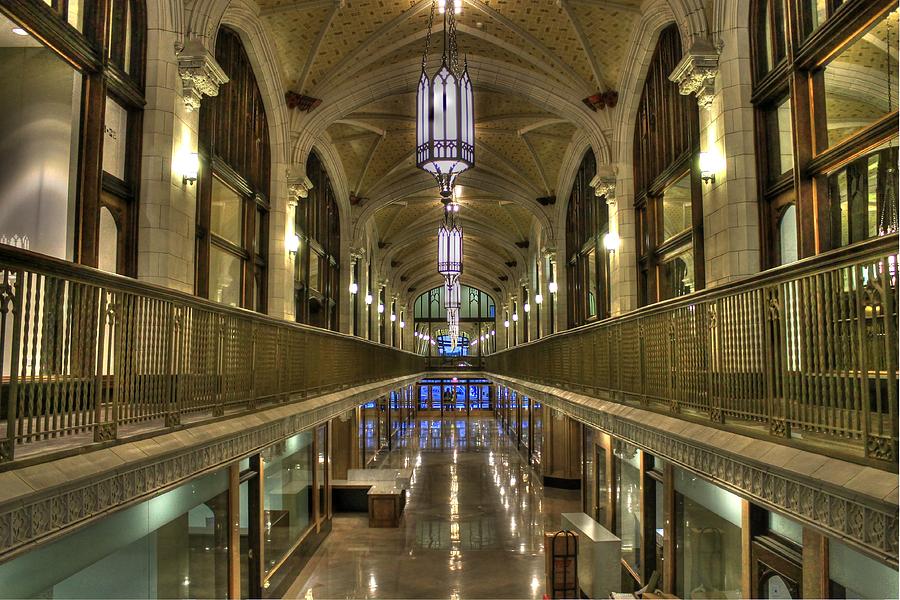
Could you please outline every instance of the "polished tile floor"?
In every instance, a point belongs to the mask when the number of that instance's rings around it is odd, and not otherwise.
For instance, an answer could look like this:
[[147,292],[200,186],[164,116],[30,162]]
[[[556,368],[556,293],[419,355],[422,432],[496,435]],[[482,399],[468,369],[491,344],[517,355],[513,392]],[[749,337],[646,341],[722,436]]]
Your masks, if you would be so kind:
[[560,513],[579,510],[579,491],[544,489],[510,439],[501,433],[494,418],[473,416],[440,420],[421,419],[380,463],[385,466],[414,467],[411,492],[400,529],[368,529],[366,515],[335,515],[332,532],[286,594],[285,598],[438,598],[459,599],[482,598],[540,598],[544,590],[543,530],[559,528]]

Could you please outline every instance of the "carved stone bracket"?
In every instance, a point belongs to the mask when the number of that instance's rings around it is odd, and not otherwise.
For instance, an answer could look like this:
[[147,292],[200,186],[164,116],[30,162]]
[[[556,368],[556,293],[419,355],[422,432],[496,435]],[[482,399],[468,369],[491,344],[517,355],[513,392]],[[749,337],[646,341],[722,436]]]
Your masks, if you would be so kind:
[[311,180],[306,176],[305,171],[296,166],[288,169],[287,177],[289,186],[289,190],[288,203],[290,207],[294,207],[299,203],[300,199],[304,199],[308,197],[310,191],[314,186]]
[[613,176],[605,176],[598,174],[591,180],[590,185],[594,190],[595,196],[600,197],[604,197],[608,205],[614,205],[616,201],[616,178]]
[[711,106],[715,95],[715,79],[719,71],[718,66],[719,54],[708,40],[698,40],[683,57],[668,78],[679,85],[679,92],[683,95],[695,94],[699,106],[708,110]]
[[178,67],[183,86],[183,100],[188,113],[198,109],[204,96],[214,97],[218,95],[219,87],[229,81],[228,77],[219,65],[213,56],[200,40],[195,38],[186,41],[185,45],[177,55]]

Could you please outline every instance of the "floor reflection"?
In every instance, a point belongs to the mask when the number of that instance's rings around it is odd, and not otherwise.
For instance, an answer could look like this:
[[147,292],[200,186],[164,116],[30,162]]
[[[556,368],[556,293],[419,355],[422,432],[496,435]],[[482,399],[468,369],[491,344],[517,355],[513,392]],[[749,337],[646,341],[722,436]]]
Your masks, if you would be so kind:
[[543,595],[544,561],[541,539],[545,528],[558,529],[560,512],[579,510],[579,491],[544,489],[510,439],[501,433],[493,417],[455,416],[442,419],[421,419],[379,464],[383,466],[413,466],[412,489],[400,529],[368,529],[366,515],[337,515],[334,520],[332,532],[286,595],[292,598],[539,598]]

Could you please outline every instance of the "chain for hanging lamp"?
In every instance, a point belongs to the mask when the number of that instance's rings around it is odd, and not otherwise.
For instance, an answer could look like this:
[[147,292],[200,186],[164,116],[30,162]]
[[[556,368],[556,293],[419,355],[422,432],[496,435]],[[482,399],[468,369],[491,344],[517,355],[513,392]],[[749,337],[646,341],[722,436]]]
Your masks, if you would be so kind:
[[434,176],[439,186],[441,195],[445,202],[450,201],[455,180],[459,174],[474,166],[474,116],[473,89],[465,60],[461,70],[457,43],[455,14],[461,10],[461,3],[454,2],[454,10],[446,10],[446,0],[440,3],[444,26],[444,37],[442,62],[433,76],[428,76],[428,60],[435,12],[440,0],[433,0],[429,19],[417,96],[417,139],[416,156],[417,166]]

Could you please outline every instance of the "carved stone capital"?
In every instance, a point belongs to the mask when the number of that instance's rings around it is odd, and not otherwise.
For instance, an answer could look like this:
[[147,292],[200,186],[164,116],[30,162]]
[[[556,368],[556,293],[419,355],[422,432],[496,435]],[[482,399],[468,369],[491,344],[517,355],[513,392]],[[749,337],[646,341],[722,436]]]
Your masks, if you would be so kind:
[[366,251],[365,247],[351,247],[350,252],[351,262],[357,262],[363,259],[366,255]]
[[596,196],[605,198],[608,204],[615,204],[616,186],[616,178],[613,176],[606,176],[598,174],[591,180],[590,185],[594,190]]
[[183,100],[187,111],[190,112],[199,109],[203,96],[213,97],[218,95],[220,86],[228,82],[229,78],[218,64],[214,57],[198,38],[188,39],[177,56],[178,67],[183,86]]
[[299,203],[300,199],[304,199],[308,197],[309,191],[314,187],[312,182],[306,175],[305,170],[300,166],[289,167],[287,173],[287,177],[289,188],[289,193],[288,202],[290,206],[295,206]]
[[556,246],[546,246],[541,249],[541,254],[546,258],[552,260],[550,261],[555,261],[557,250]]
[[719,54],[708,40],[698,40],[684,56],[669,76],[670,80],[678,84],[680,94],[685,95],[695,94],[699,106],[708,110],[711,106],[715,95],[715,79],[719,71],[718,66]]

